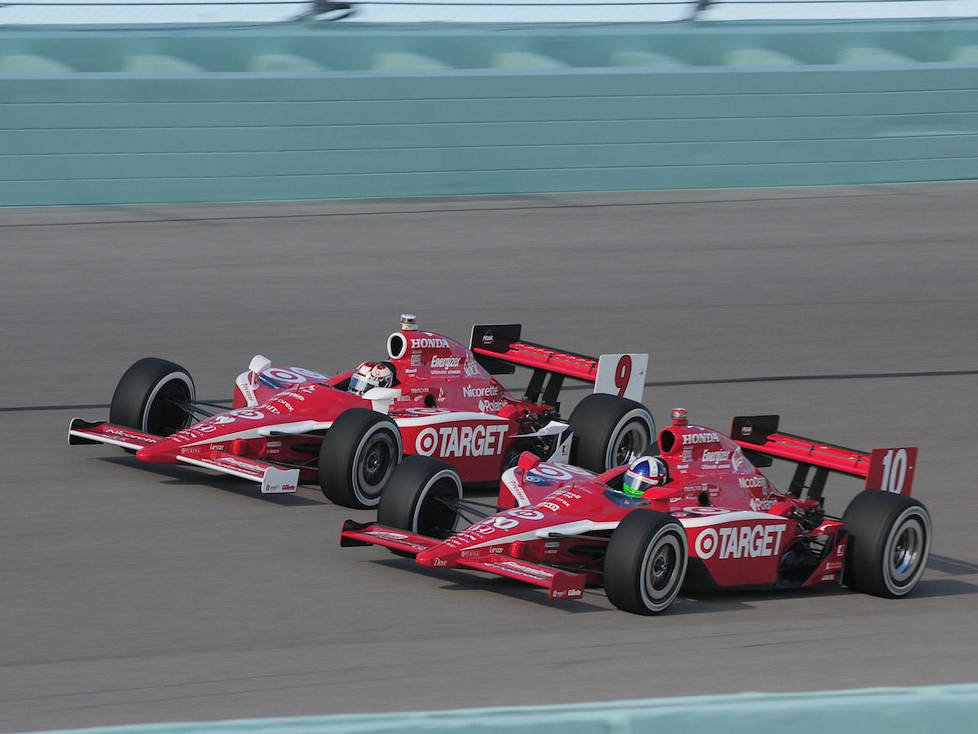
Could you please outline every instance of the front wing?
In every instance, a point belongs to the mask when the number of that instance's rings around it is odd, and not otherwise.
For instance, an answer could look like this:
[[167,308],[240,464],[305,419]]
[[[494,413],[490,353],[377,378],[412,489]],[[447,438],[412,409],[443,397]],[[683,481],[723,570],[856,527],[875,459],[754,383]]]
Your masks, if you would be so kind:
[[[474,557],[459,558],[451,565],[490,573],[547,589],[550,599],[572,599],[582,597],[585,585],[586,574],[574,573],[496,553],[487,553]],[[362,523],[346,520],[342,529],[340,543],[343,547],[368,545],[373,544],[416,555],[441,543],[440,540],[372,523]],[[437,559],[434,567],[448,567],[438,565]]]
[[[211,451],[201,455],[177,454],[176,461],[242,478],[260,484],[262,494],[295,493],[299,482],[299,469],[282,469],[262,461],[225,452]],[[160,437],[104,422],[89,422],[75,417],[69,424],[69,445],[102,443],[117,446],[134,451],[156,444]]]

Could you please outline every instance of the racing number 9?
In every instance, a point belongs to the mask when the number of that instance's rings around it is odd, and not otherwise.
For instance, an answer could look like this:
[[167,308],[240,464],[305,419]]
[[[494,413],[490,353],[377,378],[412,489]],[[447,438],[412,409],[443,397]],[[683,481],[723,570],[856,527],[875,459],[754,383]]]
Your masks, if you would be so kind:
[[629,385],[632,369],[632,361],[631,356],[626,354],[621,356],[615,370],[615,385],[618,389],[618,396],[623,397]]

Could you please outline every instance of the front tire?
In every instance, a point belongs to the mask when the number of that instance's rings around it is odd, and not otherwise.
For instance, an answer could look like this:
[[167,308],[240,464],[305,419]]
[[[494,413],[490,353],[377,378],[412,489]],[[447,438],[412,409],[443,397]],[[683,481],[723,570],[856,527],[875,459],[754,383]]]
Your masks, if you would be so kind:
[[179,404],[192,402],[195,398],[195,385],[189,372],[178,364],[160,358],[148,357],[139,360],[129,367],[120,380],[114,392],[110,406],[108,422],[158,436],[168,436],[186,427],[192,420],[192,415]]
[[683,584],[688,563],[688,546],[685,530],[678,520],[667,514],[650,510],[634,510],[627,514],[612,534],[604,561],[604,583],[607,596],[615,606],[625,611],[645,615],[657,614],[664,611],[673,603]]
[[613,395],[598,393],[587,396],[574,408],[569,421],[575,437],[575,446],[572,463],[598,473],[626,464],[645,454],[655,439],[655,424],[651,413],[640,403]]
[[423,456],[408,456],[396,469],[388,484],[379,503],[378,516],[379,524],[442,540],[453,534],[459,514],[449,505],[462,499],[462,483],[458,473],[452,466],[443,461]]
[[928,511],[918,500],[903,495],[877,490],[864,490],[849,503],[842,519],[849,535],[845,576],[845,582],[851,588],[874,595],[890,598],[897,598],[907,595],[916,587],[925,569],[931,544],[932,526]]
[[320,448],[318,469],[320,486],[325,496],[334,503],[351,508],[368,509],[377,506],[387,483],[402,456],[401,436],[396,423],[387,415],[363,408],[351,408],[340,415],[327,431]]

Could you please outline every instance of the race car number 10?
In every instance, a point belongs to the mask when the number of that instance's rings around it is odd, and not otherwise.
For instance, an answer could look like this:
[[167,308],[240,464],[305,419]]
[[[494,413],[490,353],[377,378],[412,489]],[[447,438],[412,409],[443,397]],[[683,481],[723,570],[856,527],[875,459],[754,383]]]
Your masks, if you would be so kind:
[[902,492],[909,462],[906,449],[889,449],[882,458],[883,471],[880,488],[885,491],[896,493]]

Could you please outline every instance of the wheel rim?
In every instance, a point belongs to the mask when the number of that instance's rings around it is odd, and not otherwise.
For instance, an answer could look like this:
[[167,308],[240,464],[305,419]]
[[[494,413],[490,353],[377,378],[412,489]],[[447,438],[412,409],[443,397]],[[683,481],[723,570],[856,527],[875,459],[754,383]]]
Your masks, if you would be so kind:
[[649,544],[642,566],[642,596],[647,607],[653,611],[660,611],[668,606],[678,593],[684,566],[685,557],[683,543],[674,531],[668,529]]
[[360,494],[368,498],[375,498],[379,495],[390,476],[397,461],[397,445],[393,436],[387,430],[382,430],[371,436],[362,449],[356,472],[357,480],[357,488]]
[[152,396],[146,410],[143,425],[144,431],[153,435],[168,436],[187,427],[191,421],[191,415],[178,404],[188,402],[193,398],[190,386],[183,379],[172,379],[158,388]]
[[626,424],[615,439],[610,452],[612,463],[606,469],[630,463],[642,455],[650,443],[650,434],[645,424],[639,421],[633,421]]
[[894,585],[898,588],[906,586],[914,577],[920,569],[926,541],[926,531],[919,517],[910,517],[898,526],[892,534],[891,548],[888,554],[888,575]]

